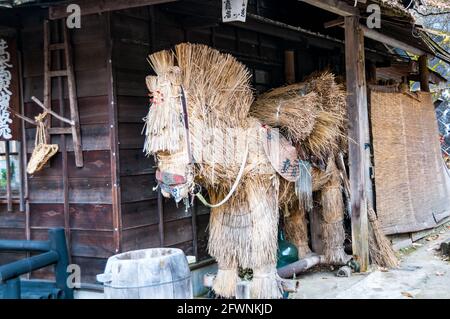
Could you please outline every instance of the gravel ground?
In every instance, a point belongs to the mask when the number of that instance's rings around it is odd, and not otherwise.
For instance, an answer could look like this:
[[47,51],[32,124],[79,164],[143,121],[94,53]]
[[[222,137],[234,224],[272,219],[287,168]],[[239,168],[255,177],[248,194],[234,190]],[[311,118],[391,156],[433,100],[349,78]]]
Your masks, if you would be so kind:
[[447,224],[418,242],[411,247],[400,251],[401,263],[399,269],[387,270],[374,268],[371,272],[363,274],[354,274],[348,278],[335,277],[336,269],[332,271],[309,272],[298,277],[300,281],[299,291],[290,298],[303,299],[400,299],[426,298],[437,299],[450,299],[450,262],[447,257],[440,254],[439,248],[441,242],[450,238],[450,228]]

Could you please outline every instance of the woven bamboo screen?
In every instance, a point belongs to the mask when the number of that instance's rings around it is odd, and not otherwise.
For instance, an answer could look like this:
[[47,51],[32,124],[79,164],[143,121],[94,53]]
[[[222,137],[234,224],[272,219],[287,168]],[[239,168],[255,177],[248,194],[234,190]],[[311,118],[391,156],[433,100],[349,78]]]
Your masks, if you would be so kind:
[[374,152],[376,197],[377,213],[383,229],[386,234],[392,234],[418,231],[436,226],[442,219],[450,215],[450,188],[449,177],[444,169],[443,162],[440,151],[437,122],[430,94],[426,93],[418,93],[417,98],[401,93],[390,93],[371,91],[371,116]]

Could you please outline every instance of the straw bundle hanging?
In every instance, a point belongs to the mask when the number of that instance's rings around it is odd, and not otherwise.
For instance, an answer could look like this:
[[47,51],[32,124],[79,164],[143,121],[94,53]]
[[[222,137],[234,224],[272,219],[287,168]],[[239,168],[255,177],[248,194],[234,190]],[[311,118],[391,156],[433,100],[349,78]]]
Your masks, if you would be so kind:
[[266,124],[271,126],[280,128],[284,131],[286,137],[290,140],[299,142],[305,140],[311,133],[316,122],[316,118],[320,110],[319,105],[320,101],[318,95],[313,92],[303,95],[293,91],[288,91],[284,94],[274,94],[279,89],[275,89],[267,93],[261,95],[253,104],[251,110],[252,115],[262,120]]
[[44,118],[48,115],[44,112],[35,117],[37,125],[35,140],[35,147],[33,151],[30,159],[27,166],[27,174],[33,174],[43,169],[43,168],[50,158],[56,154],[58,150],[58,144],[47,144],[46,135],[46,130],[44,122]]

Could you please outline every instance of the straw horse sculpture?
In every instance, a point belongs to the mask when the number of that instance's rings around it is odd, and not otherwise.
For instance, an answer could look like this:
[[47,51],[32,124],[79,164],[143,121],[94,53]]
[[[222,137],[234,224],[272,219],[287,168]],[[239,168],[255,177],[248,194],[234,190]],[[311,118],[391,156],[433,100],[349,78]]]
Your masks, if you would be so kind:
[[[276,272],[279,207],[297,211],[289,217],[292,221],[291,228],[305,227],[301,206],[293,200],[294,184],[283,180],[280,188],[280,176],[269,160],[264,144],[272,131],[257,118],[249,115],[253,99],[253,93],[249,84],[250,76],[248,70],[231,56],[202,45],[180,44],[175,47],[175,51],[161,51],[150,55],[149,61],[156,75],[147,77],[146,82],[151,98],[151,104],[145,127],[146,140],[144,150],[149,155],[154,155],[157,163],[157,174],[158,186],[165,197],[173,197],[177,202],[184,201],[188,207],[192,196],[198,196],[203,203],[211,207],[208,250],[211,255],[217,259],[219,269],[213,287],[217,294],[226,297],[232,297],[235,293],[239,267],[252,269],[251,293],[253,298],[281,298],[279,279]],[[330,176],[329,172],[322,173],[313,168],[313,188],[318,189],[314,182],[318,176]],[[202,197],[199,184],[208,191],[208,201]],[[303,234],[299,240],[303,246],[307,245],[307,235]],[[344,256],[341,238],[339,255]],[[304,248],[302,254],[309,252]]]

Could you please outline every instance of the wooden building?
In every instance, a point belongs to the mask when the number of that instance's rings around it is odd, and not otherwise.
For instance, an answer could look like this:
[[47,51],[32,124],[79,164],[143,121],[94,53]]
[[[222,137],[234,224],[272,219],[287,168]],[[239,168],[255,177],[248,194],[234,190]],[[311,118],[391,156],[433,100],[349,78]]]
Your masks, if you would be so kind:
[[[16,143],[10,143],[9,155],[19,163],[16,172],[19,182],[8,191],[4,186],[0,206],[0,239],[39,239],[45,237],[47,228],[65,226],[73,263],[81,265],[83,282],[95,283],[95,275],[102,272],[107,258],[119,252],[158,246],[180,247],[189,255],[195,255],[198,262],[209,260],[206,248],[209,210],[198,204],[188,211],[155,193],[154,163],[142,153],[144,138],[142,134],[143,120],[149,106],[144,77],[151,72],[146,59],[150,53],[184,42],[203,43],[234,55],[248,66],[252,73],[254,87],[260,92],[293,80],[299,81],[314,71],[329,69],[343,78],[346,74],[349,93],[350,137],[361,144],[351,144],[349,155],[352,189],[356,195],[353,199],[353,218],[354,252],[367,260],[367,220],[365,203],[372,187],[366,182],[365,171],[370,165],[366,149],[362,146],[368,137],[368,122],[366,92],[366,72],[370,81],[419,77],[419,71],[408,68],[410,60],[392,50],[396,48],[421,56],[437,56],[450,62],[449,56],[435,49],[426,33],[421,31],[422,38],[412,37],[410,30],[414,24],[410,14],[399,6],[387,5],[382,1],[359,1],[356,8],[353,1],[313,0],[295,1],[248,0],[247,22],[222,23],[221,2],[217,0],[189,0],[89,1],[69,1],[81,6],[81,28],[66,29],[69,33],[81,135],[81,154],[75,151],[72,134],[65,124],[52,116],[51,142],[59,145],[60,150],[45,169],[33,175],[26,174],[25,167],[33,149],[36,127],[15,117],[12,124],[20,127]],[[43,110],[31,99],[45,100],[46,74],[44,30],[48,29],[48,72],[66,69],[61,47],[65,27],[61,19],[68,15],[64,1],[27,1],[26,5],[0,10],[0,36],[8,40],[17,71],[14,107],[17,112],[31,119]],[[50,88],[52,110],[70,119],[70,103],[67,76],[61,77],[54,73]],[[383,29],[377,30],[365,28],[366,6],[372,2],[381,5]],[[424,90],[428,85],[428,74],[423,57],[420,71]],[[21,256],[21,254],[0,254],[0,264]],[[82,165],[77,165],[76,156],[82,156]],[[46,276],[46,271],[33,276]]]

